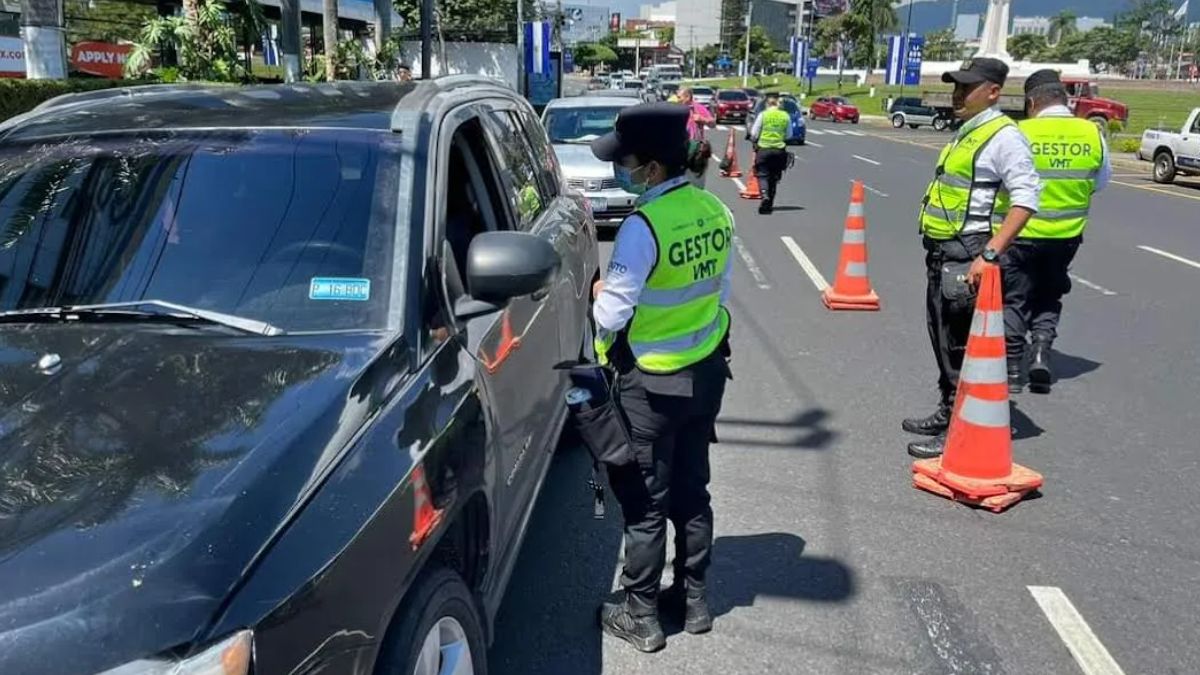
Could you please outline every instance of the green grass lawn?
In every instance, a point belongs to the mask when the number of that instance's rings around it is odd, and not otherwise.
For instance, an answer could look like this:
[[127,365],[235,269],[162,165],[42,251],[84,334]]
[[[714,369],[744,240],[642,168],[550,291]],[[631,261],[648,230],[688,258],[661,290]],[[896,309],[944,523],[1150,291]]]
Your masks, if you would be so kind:
[[[1130,121],[1120,135],[1140,137],[1144,130],[1162,127],[1178,131],[1193,108],[1200,107],[1200,89],[1186,86],[1177,91],[1122,88],[1118,85],[1101,83],[1101,95],[1126,103],[1130,109]],[[858,87],[851,80],[844,85],[840,94],[855,103],[865,115],[883,115],[882,102],[885,97],[899,95],[901,87],[877,86],[875,99],[870,97],[870,87]],[[775,85],[776,76],[750,79],[750,86],[761,90],[796,94],[807,91],[807,84],[792,76],[780,75]],[[812,97],[838,94],[836,84],[823,78],[815,83]],[[721,88],[738,88],[742,86],[740,77],[696,83]],[[921,91],[948,91],[949,87],[938,86],[905,87],[905,95],[919,95]]]

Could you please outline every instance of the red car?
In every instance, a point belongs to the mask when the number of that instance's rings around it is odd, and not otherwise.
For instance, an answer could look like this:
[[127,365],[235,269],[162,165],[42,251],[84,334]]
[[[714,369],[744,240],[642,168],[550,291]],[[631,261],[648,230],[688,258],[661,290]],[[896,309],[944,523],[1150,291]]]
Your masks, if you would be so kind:
[[819,97],[812,105],[810,109],[810,118],[815,119],[823,118],[835,122],[848,121],[855,124],[859,123],[860,117],[860,110],[843,97]]
[[751,100],[744,90],[737,89],[718,91],[715,102],[716,108],[714,116],[717,121],[732,120],[738,122],[744,122],[751,107]]

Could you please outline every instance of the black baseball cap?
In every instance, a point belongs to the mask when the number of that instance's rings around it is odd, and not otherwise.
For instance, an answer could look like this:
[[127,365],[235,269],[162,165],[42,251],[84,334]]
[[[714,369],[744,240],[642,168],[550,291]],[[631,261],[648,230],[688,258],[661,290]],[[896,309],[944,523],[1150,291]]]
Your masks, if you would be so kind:
[[1035,72],[1028,77],[1024,84],[1024,90],[1027,95],[1036,89],[1048,85],[1062,85],[1060,75],[1057,71],[1050,69],[1044,69]]
[[625,108],[618,114],[613,131],[593,141],[591,145],[594,156],[603,161],[617,161],[628,155],[635,155],[646,161],[654,160],[669,164],[680,164],[686,161],[689,137],[687,127],[690,111],[687,106],[665,102],[639,104]]
[[959,70],[946,72],[942,76],[942,81],[946,83],[966,84],[968,85],[989,82],[1004,86],[1009,72],[1009,67],[1002,60],[984,57],[977,57],[964,62]]

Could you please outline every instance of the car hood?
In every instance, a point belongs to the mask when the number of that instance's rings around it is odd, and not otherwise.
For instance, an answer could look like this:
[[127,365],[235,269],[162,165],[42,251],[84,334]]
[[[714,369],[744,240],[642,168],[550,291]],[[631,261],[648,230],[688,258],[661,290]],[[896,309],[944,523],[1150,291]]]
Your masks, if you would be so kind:
[[590,145],[584,144],[555,144],[553,148],[562,168],[563,174],[567,179],[609,179],[614,177],[612,163],[599,160],[592,152]]
[[[382,334],[279,337],[237,337],[221,331],[86,324],[0,325],[0,579],[0,673],[94,672],[202,638],[207,625],[258,554],[323,477],[365,415],[351,401],[353,387],[386,342]],[[57,355],[61,364],[49,372],[36,366],[47,355]]]

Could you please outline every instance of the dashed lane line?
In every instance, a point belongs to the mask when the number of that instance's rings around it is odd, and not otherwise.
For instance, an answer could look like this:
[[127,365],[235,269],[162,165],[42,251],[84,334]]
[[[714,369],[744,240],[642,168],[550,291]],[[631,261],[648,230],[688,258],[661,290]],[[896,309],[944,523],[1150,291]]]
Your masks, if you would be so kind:
[[745,184],[739,178],[733,177],[731,179],[738,188],[740,192],[745,192],[746,188]]
[[875,166],[880,166],[882,163],[873,159],[855,154],[852,157],[861,161],[871,164]]
[[734,244],[747,268],[755,280],[756,285],[763,290],[769,290],[771,287],[765,275],[751,254],[741,238],[735,235],[733,239]]
[[1028,586],[1029,591],[1085,675],[1125,675],[1123,670],[1104,646],[1078,611],[1060,588],[1054,587]]
[[782,241],[819,291],[823,292],[829,287],[828,283],[806,254],[791,236],[781,236]]
[[[891,196],[864,183],[864,189],[871,193],[884,198]],[[851,180],[850,182],[852,183],[855,181]]]
[[1118,185],[1177,197],[1198,201],[1200,201],[1200,196],[1185,194],[1167,189],[1151,186],[1134,184],[1118,180],[1112,180],[1111,182]]
[[851,130],[846,130],[841,133],[843,133],[852,136],[861,137],[865,137],[866,135],[865,133]]
[[809,128],[807,131],[808,134],[815,135],[822,135],[826,133],[819,129],[813,128]]
[[1117,293],[1104,287],[1072,273],[1069,275],[1071,279],[1086,287],[1099,292],[1105,296],[1116,296]]
[[1185,257],[1152,247],[1138,244],[1137,248],[1190,266],[1195,268],[1200,269],[1200,262],[1195,261]]
[[821,144],[806,140],[806,145],[807,145],[818,148],[824,148],[825,146]]

